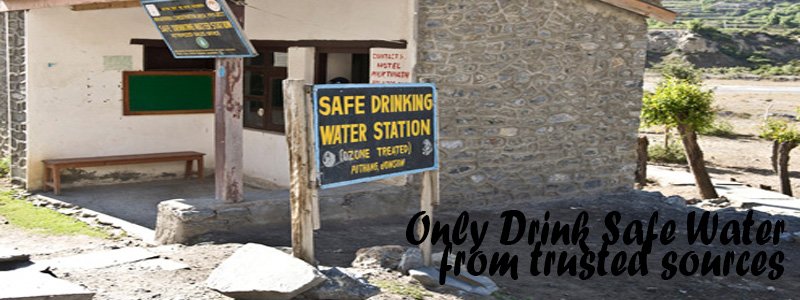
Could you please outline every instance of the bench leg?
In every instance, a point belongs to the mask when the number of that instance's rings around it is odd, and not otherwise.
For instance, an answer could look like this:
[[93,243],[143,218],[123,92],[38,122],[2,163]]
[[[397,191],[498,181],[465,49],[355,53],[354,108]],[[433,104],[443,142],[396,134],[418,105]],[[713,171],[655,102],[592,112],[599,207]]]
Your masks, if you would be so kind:
[[49,185],[48,185],[51,179],[51,172],[49,167],[45,166],[44,171],[42,182],[43,184],[43,192],[47,192],[49,187]]
[[61,176],[60,169],[57,167],[53,167],[51,168],[52,172],[53,186],[55,195],[60,195],[61,185]]
[[198,176],[200,180],[204,179],[204,166],[203,159],[202,157],[197,160],[198,170]]
[[185,163],[185,179],[189,179],[191,176],[193,172],[193,160],[187,160]]

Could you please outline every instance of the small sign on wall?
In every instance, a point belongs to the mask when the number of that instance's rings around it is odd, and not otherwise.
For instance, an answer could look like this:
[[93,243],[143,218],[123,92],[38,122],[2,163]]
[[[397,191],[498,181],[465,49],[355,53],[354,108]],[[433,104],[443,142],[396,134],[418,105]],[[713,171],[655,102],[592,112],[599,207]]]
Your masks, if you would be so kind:
[[372,48],[370,55],[370,84],[377,84],[411,83],[411,67],[409,62],[408,51],[403,49]]

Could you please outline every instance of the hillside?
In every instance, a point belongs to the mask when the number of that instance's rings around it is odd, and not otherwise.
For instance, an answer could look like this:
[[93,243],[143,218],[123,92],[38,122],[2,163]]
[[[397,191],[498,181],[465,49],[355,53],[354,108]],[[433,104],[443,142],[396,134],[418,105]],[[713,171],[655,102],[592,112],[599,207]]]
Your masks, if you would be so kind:
[[752,74],[768,76],[779,76],[783,75],[800,76],[800,42],[796,36],[773,34],[761,31],[745,31],[723,32],[713,27],[701,27],[694,30],[651,30],[649,34],[648,65],[652,67],[665,60],[677,60],[687,62],[708,72],[726,74]]
[[684,22],[695,19],[703,20],[708,25],[724,29],[753,29],[766,28],[780,30],[791,30],[800,28],[800,5],[797,1],[777,0],[726,0],[722,1],[708,0],[663,0],[662,5],[679,13],[677,25],[671,25],[655,22],[651,23],[652,28],[674,28]]

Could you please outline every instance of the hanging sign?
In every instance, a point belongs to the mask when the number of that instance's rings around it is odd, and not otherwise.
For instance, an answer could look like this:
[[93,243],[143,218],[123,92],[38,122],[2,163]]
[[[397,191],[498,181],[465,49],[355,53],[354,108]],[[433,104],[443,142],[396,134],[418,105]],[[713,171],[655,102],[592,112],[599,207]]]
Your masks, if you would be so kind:
[[416,173],[438,169],[436,102],[436,88],[431,84],[398,84],[388,85],[343,84],[339,85],[315,85],[313,91],[316,161],[321,188],[329,188],[382,179],[399,175]]
[[175,58],[208,58],[231,57],[252,57],[257,55],[252,45],[243,33],[235,17],[231,12],[225,0],[141,0],[142,5],[158,29]]

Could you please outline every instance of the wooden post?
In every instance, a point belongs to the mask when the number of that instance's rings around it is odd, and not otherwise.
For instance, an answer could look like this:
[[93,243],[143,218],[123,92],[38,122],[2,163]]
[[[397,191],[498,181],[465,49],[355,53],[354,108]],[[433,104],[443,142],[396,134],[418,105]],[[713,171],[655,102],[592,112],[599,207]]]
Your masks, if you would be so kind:
[[313,85],[306,85],[304,91],[306,107],[306,122],[308,130],[307,130],[307,148],[310,166],[309,169],[309,184],[310,196],[313,230],[319,230],[321,227],[319,208],[319,198],[318,177],[319,171],[315,163],[316,155],[314,140],[314,113],[311,96],[312,89]]
[[242,172],[243,160],[242,138],[243,132],[243,89],[242,85],[243,69],[243,58],[217,58],[216,63],[215,95],[215,195],[217,200],[229,203],[241,202],[243,198],[243,176]]
[[638,188],[644,188],[647,184],[647,175],[648,153],[649,140],[646,136],[638,137],[637,146],[637,168],[635,172],[635,180],[638,185]]
[[290,191],[291,217],[292,247],[294,256],[303,260],[310,264],[315,265],[313,227],[314,229],[313,210],[313,193],[310,187],[311,159],[308,148],[310,144],[306,117],[309,104],[306,100],[305,80],[287,79],[283,83],[284,97],[284,109],[286,128],[286,136],[289,149],[291,186]]
[[797,147],[797,144],[792,142],[783,142],[779,144],[778,157],[778,173],[781,186],[781,193],[788,196],[793,196],[792,187],[791,188],[789,169],[788,169],[790,157],[790,151],[796,147]]
[[[423,173],[422,187],[420,205],[420,210],[425,211],[430,220],[431,224],[433,224],[434,212],[439,203],[439,175],[438,171],[429,171]],[[422,254],[424,266],[432,266],[432,248],[431,239],[429,235],[420,245],[420,249]],[[419,236],[422,236],[423,227],[420,225],[418,228]]]

